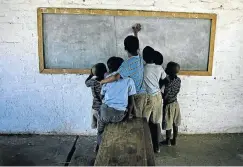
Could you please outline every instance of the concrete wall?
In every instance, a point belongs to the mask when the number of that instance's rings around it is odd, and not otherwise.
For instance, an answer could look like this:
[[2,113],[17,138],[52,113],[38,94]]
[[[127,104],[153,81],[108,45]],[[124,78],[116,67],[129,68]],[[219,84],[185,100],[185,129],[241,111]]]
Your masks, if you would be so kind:
[[0,114],[0,133],[54,133],[85,134],[96,133],[90,129],[91,91],[85,87],[84,82],[87,76],[85,75],[49,75],[39,74],[38,69],[36,11],[36,7],[68,7],[83,8],[136,9],[168,11],[203,12],[212,12],[218,14],[217,30],[215,48],[215,53],[213,71],[213,76],[206,77],[188,76],[182,76],[182,89],[179,98],[182,116],[182,125],[179,129],[184,133],[206,133],[243,132],[243,69],[242,65],[243,61],[243,0],[191,0],[0,0]]

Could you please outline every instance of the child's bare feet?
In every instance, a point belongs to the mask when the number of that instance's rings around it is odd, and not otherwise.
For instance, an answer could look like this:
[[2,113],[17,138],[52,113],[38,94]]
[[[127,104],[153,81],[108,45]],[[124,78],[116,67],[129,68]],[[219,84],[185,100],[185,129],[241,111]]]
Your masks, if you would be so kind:
[[172,139],[171,142],[172,145],[175,146],[176,146],[176,139]]
[[159,143],[162,145],[171,146],[171,141],[169,140],[165,140]]
[[155,150],[154,148],[154,153],[160,153],[160,148],[156,148]]

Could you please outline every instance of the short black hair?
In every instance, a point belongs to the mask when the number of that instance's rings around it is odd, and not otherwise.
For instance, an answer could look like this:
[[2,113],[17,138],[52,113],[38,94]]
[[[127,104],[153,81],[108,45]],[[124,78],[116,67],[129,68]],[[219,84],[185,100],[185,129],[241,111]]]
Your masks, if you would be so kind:
[[157,65],[162,65],[163,63],[163,56],[160,52],[156,51],[154,51],[154,63]]
[[107,64],[108,68],[110,72],[114,72],[118,70],[121,65],[124,61],[122,58],[118,57],[112,57],[108,59]]
[[107,71],[106,65],[103,63],[97,63],[95,66],[95,74],[94,75],[101,79],[105,78],[104,77],[104,75]]
[[136,56],[137,54],[137,52],[139,48],[139,41],[137,37],[133,36],[127,36],[124,41],[124,46],[126,51],[127,50],[131,55]]
[[180,66],[178,63],[173,62],[169,62],[167,65],[165,72],[169,75],[175,76],[175,74],[176,76],[178,72],[179,74]]
[[154,49],[151,47],[150,46],[146,46],[143,50],[143,58],[146,63],[153,63],[154,61]]

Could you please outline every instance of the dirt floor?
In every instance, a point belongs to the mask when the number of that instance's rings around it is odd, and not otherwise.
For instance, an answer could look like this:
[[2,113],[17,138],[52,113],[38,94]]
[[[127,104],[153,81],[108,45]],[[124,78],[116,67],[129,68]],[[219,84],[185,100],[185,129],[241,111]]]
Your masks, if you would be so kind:
[[[73,166],[78,165],[80,166],[91,165],[95,158],[95,154],[92,152],[95,144],[95,136],[80,136],[76,141],[76,136],[56,136],[34,135],[13,135],[11,136],[0,136],[0,166],[7,165],[12,165],[10,166],[19,165],[25,166],[32,165],[53,165],[58,166],[68,165]],[[178,141],[178,145],[174,147],[161,146],[161,153],[156,155],[156,165],[162,166],[163,165],[171,166],[176,165],[197,165],[204,166],[208,165],[212,166],[221,165],[230,166],[239,165],[243,166],[243,134],[221,134],[217,135],[180,135]],[[75,144],[76,150],[72,149]]]

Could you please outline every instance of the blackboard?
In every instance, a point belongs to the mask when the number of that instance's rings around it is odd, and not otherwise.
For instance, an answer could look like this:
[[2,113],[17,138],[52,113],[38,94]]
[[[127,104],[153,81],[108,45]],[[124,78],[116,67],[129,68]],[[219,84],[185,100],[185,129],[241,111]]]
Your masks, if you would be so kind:
[[40,60],[40,72],[47,73],[88,73],[90,68],[95,64],[99,62],[106,63],[109,57],[114,56],[118,56],[127,59],[127,55],[124,49],[124,38],[128,35],[132,35],[131,27],[136,23],[141,23],[142,29],[138,35],[140,42],[140,46],[141,52],[144,47],[148,45],[161,52],[164,57],[164,66],[170,61],[178,62],[181,66],[182,74],[191,75],[212,75],[212,65],[214,44],[216,20],[216,14],[205,14],[166,12],[130,11],[108,10],[75,9],[53,8],[38,8],[38,15],[39,54]]

